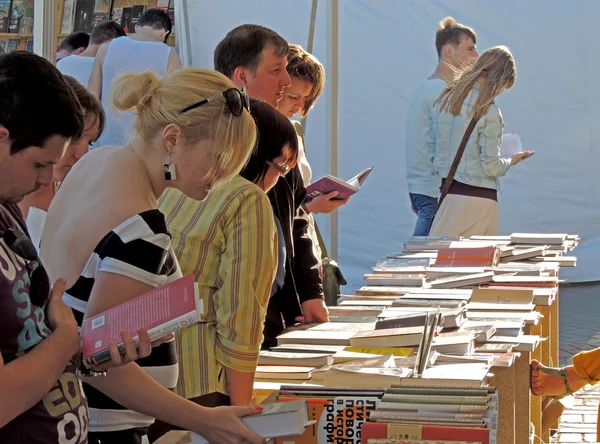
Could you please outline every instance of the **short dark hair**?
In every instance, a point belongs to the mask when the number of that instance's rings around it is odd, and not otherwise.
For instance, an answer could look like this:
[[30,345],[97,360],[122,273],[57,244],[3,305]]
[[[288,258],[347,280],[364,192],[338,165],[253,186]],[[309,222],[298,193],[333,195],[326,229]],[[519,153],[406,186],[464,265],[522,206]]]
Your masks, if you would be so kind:
[[447,44],[458,45],[460,42],[460,37],[463,35],[472,39],[475,44],[476,42],[476,32],[471,28],[456,22],[456,20],[452,17],[446,17],[440,21],[438,29],[436,33],[436,49],[439,57],[441,57],[442,48]]
[[172,23],[168,13],[161,9],[156,8],[152,8],[145,11],[139,20],[138,25],[139,27],[148,26],[155,30],[164,30],[172,33]]
[[83,130],[83,114],[75,93],[55,66],[43,58],[27,51],[17,51],[0,55],[0,95],[2,102],[0,109],[0,124],[8,130],[11,143],[11,155],[33,146],[42,147],[49,138],[57,135],[68,138],[79,138]]
[[297,134],[290,120],[277,111],[274,107],[267,103],[256,99],[250,99],[251,114],[255,121],[258,134],[258,140],[255,148],[245,167],[241,172],[241,176],[254,183],[259,184],[264,178],[269,168],[267,161],[272,161],[285,153],[284,148],[287,147],[289,156],[288,165],[293,168],[296,165],[298,153],[298,139]]
[[282,57],[287,56],[289,49],[287,41],[274,31],[268,28],[259,25],[245,24],[237,27],[228,33],[222,41],[217,46],[214,52],[214,69],[230,78],[237,67],[243,67],[255,73],[261,59],[261,54],[264,48],[270,46],[274,48],[277,55]]
[[121,25],[114,21],[110,20],[106,20],[98,23],[92,30],[90,36],[90,44],[94,44],[98,45],[103,44],[115,38],[126,36],[125,32]]
[[90,118],[89,128],[85,127],[82,131],[86,131],[98,122],[98,133],[93,141],[96,141],[100,136],[104,130],[106,117],[101,103],[94,95],[90,93],[88,89],[82,85],[74,78],[67,75],[63,75],[66,81],[75,93],[83,113],[84,125],[89,118]]
[[90,41],[90,37],[88,33],[82,32],[75,32],[68,35],[60,44],[59,49],[69,51],[74,51],[80,48],[88,48]]

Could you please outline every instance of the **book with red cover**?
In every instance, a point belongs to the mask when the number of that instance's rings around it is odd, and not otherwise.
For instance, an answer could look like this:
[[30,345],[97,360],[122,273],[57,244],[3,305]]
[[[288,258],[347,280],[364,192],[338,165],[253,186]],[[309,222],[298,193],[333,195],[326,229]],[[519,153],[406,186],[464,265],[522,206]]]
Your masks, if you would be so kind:
[[393,439],[398,438],[445,441],[443,440],[478,442],[482,444],[490,444],[490,430],[485,428],[454,427],[446,426],[421,425],[405,424],[397,424],[374,422],[368,422],[362,425],[361,436],[361,444],[367,444],[369,439],[375,439],[388,438]]
[[327,194],[338,190],[338,195],[333,199],[345,199],[358,192],[361,186],[374,167],[371,167],[366,169],[348,181],[344,181],[332,175],[328,175],[310,184],[306,189],[307,202],[308,201],[322,194]]
[[82,324],[81,332],[83,343],[83,361],[86,366],[97,365],[110,360],[107,347],[110,342],[114,342],[121,348],[123,344],[119,333],[124,330],[129,332],[137,342],[137,331],[142,328],[146,329],[152,341],[163,337],[180,329],[199,322],[203,309],[202,301],[198,300],[196,284],[191,274],[172,282],[87,319]]
[[435,267],[492,267],[497,266],[500,258],[500,249],[496,246],[487,246],[489,247],[465,248],[443,248],[439,249],[435,263]]

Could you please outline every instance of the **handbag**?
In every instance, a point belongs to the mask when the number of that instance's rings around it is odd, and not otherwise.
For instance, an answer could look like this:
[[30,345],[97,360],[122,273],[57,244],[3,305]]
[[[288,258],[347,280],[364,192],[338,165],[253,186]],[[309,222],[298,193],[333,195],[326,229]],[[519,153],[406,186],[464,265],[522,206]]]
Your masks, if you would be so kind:
[[448,175],[445,180],[444,184],[441,190],[440,197],[438,203],[438,208],[441,206],[442,202],[447,195],[454,179],[454,177],[461,159],[463,155],[468,141],[476,125],[477,121],[474,117],[470,122],[464,134],[454,159],[449,171]]
[[322,282],[324,294],[324,299],[327,306],[336,306],[338,298],[341,292],[341,286],[347,284],[347,283],[336,261],[329,257],[327,251],[325,244],[322,238],[316,221],[314,221],[314,226],[321,250],[323,275]]

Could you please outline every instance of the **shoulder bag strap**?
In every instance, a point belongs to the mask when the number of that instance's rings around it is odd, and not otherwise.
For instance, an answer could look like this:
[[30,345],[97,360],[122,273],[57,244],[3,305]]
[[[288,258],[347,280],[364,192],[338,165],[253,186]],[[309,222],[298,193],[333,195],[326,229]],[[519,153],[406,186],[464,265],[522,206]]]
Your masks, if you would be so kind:
[[448,175],[442,188],[438,204],[439,207],[448,193],[454,179],[455,174],[466,147],[466,145],[473,131],[477,121],[473,118],[470,122],[465,132],[458,149],[455,157],[449,171]]

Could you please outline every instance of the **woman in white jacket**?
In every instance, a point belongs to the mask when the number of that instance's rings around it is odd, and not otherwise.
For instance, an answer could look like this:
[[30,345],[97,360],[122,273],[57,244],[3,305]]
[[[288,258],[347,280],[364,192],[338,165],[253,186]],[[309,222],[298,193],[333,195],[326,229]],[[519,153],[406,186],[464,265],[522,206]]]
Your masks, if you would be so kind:
[[432,225],[430,236],[451,236],[496,235],[498,231],[498,217],[497,194],[499,187],[499,177],[505,175],[510,168],[532,153],[528,151],[517,153],[508,158],[502,158],[500,152],[503,124],[502,114],[493,101],[506,89],[512,87],[516,79],[516,67],[514,58],[506,46],[499,46],[487,50],[469,67],[464,70],[444,91],[430,113],[431,126],[429,148],[433,161],[434,170],[442,179],[442,190],[462,140],[471,121],[475,123],[447,194],[443,200]]

